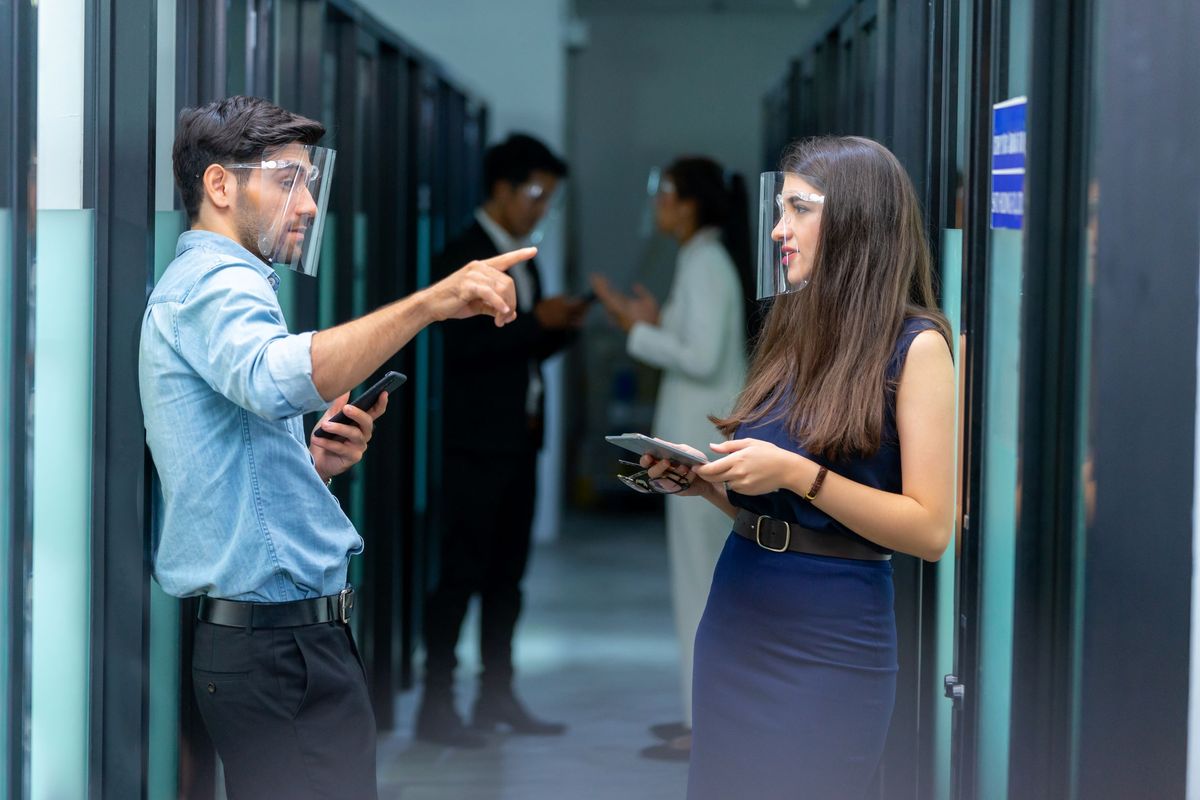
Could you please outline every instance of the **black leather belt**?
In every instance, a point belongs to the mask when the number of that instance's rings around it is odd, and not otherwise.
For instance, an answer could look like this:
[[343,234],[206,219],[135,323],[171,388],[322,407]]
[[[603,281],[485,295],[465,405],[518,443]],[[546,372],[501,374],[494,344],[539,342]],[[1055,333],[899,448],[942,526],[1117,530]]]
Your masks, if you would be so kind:
[[281,603],[259,603],[227,600],[205,596],[200,599],[198,618],[203,621],[222,626],[251,628],[275,628],[294,627],[334,622],[348,623],[354,603],[354,590],[350,586],[338,594]]
[[755,514],[749,511],[740,510],[735,520],[733,530],[739,535],[756,543],[764,549],[779,553],[791,552],[850,559],[879,561],[890,560],[891,553],[866,542],[848,538],[832,533],[814,531],[789,522]]

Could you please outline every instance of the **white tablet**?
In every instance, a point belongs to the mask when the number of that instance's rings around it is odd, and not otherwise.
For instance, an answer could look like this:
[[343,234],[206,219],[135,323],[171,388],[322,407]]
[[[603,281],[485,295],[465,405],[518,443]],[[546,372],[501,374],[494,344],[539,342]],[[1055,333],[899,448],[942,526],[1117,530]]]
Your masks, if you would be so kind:
[[708,459],[704,456],[698,457],[691,453],[643,434],[635,433],[627,433],[622,435],[606,436],[606,441],[640,455],[647,454],[651,455],[658,459],[668,459],[673,462],[690,466],[696,466],[708,463]]

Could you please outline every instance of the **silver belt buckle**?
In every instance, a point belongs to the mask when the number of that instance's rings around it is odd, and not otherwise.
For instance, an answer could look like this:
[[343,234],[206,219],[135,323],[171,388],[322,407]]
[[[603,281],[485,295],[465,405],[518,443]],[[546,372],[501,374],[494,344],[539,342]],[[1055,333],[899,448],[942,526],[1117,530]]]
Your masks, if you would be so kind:
[[338,618],[344,624],[349,624],[350,614],[354,604],[352,587],[347,587],[338,594],[337,606]]
[[757,520],[755,525],[756,543],[762,548],[772,552],[781,553],[785,552],[789,549],[790,543],[790,523],[784,520],[785,529],[785,541],[782,547],[778,548],[769,547],[761,541],[761,524],[764,519],[772,519],[766,515],[760,515]]

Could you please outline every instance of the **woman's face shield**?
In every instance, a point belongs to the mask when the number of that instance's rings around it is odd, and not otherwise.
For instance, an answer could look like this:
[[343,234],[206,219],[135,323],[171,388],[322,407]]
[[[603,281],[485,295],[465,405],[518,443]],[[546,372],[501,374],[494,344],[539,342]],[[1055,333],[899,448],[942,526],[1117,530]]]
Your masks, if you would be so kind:
[[294,144],[285,146],[259,162],[225,165],[227,169],[254,170],[245,183],[245,196],[250,202],[239,209],[245,231],[256,244],[260,256],[274,265],[280,265],[309,276],[316,276],[329,199],[336,151],[323,147]]
[[794,292],[804,288],[809,283],[819,239],[820,223],[825,197],[814,178],[793,173],[770,172],[762,174],[760,180],[758,265],[757,270],[758,300]]

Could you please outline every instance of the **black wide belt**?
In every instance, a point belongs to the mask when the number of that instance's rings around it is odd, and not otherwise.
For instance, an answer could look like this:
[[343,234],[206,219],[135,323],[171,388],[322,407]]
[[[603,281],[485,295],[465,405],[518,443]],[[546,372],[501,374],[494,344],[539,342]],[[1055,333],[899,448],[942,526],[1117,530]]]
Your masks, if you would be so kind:
[[792,552],[849,559],[880,561],[890,560],[892,553],[875,547],[864,541],[852,539],[834,533],[814,531],[789,522],[755,514],[742,509],[736,517],[733,528],[735,533],[758,544],[762,548],[775,552]]
[[354,603],[354,590],[350,586],[338,594],[281,603],[260,603],[235,601],[205,596],[200,599],[198,619],[216,625],[249,628],[278,628],[303,626],[334,622],[348,623]]

